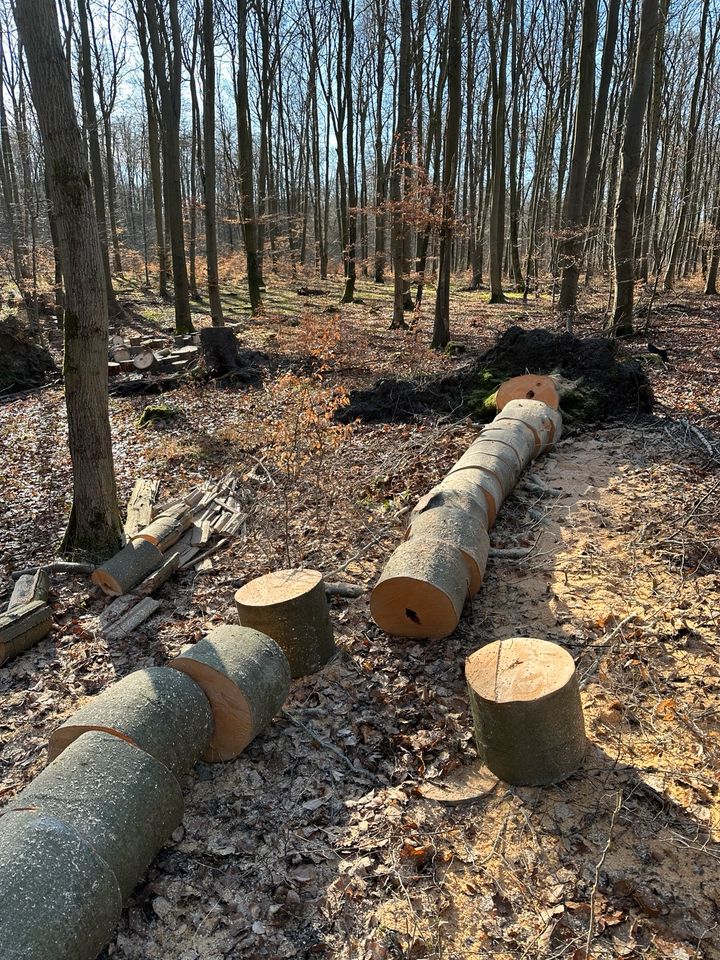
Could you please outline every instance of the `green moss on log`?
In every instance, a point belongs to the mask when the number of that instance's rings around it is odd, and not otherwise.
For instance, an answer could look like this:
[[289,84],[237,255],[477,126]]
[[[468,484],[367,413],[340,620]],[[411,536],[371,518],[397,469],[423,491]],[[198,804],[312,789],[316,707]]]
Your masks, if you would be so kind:
[[166,404],[147,405],[136,422],[137,426],[142,428],[150,424],[161,422],[167,422],[177,417],[180,414],[178,410]]

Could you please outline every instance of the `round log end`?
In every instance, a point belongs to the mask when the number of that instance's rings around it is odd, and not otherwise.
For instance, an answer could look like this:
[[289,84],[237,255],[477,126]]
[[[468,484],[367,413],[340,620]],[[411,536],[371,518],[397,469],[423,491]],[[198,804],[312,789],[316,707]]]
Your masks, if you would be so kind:
[[571,775],[582,761],[586,747],[583,714],[574,662],[570,654],[560,646],[540,639],[519,637],[494,642],[473,653],[466,662],[466,674],[479,756],[495,775],[507,782],[518,785],[541,785],[555,783]]
[[236,594],[236,602],[241,604],[245,607],[266,607],[276,604],[283,604],[297,599],[317,588],[322,581],[322,575],[319,571],[306,569],[287,569],[272,572],[251,581],[238,590]]
[[501,412],[510,401],[523,399],[543,402],[555,410],[559,409],[560,398],[552,377],[528,374],[514,377],[501,384],[496,393],[496,409]]

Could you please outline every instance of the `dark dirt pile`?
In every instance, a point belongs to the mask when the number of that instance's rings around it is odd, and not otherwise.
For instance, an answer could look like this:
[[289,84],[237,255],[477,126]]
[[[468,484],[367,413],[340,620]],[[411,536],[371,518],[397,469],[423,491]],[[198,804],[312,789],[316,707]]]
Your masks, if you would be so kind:
[[489,419],[483,407],[486,400],[504,379],[526,373],[551,374],[561,378],[562,409],[567,419],[591,423],[614,419],[630,419],[652,411],[653,396],[646,374],[638,362],[618,359],[616,341],[598,337],[579,339],[570,334],[541,329],[526,330],[514,325],[505,331],[493,348],[448,376],[417,381],[390,379],[379,380],[371,389],[352,391],[350,405],[339,412],[338,418],[347,423],[358,418],[365,422],[388,422],[407,421],[430,412],[463,415],[471,414],[483,419]]
[[21,321],[18,317],[10,317],[0,320],[0,397],[43,384],[48,373],[56,370],[55,364],[47,348],[34,341]]

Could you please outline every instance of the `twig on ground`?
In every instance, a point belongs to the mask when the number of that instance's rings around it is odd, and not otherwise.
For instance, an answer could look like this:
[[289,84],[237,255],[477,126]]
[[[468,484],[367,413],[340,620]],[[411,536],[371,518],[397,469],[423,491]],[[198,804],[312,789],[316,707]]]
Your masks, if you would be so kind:
[[586,942],[585,956],[590,958],[590,948],[593,936],[595,921],[595,903],[600,877],[600,872],[610,849],[615,824],[617,816],[622,806],[623,798],[622,791],[619,791],[616,800],[615,806],[610,823],[607,840],[600,857],[595,866],[595,872],[593,885],[590,898],[590,914],[588,924],[588,930]]

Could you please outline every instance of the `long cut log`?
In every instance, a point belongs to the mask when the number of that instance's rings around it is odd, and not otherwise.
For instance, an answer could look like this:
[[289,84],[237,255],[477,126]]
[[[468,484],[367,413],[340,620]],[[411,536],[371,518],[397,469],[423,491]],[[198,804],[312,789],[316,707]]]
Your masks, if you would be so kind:
[[241,624],[264,633],[278,643],[288,659],[293,678],[316,672],[328,661],[335,651],[333,633],[323,578],[317,570],[286,569],[274,572],[249,582],[236,592],[235,601]]
[[459,548],[465,559],[469,576],[469,591],[472,596],[479,590],[484,577],[490,543],[485,527],[481,521],[468,515],[460,510],[448,508],[440,508],[426,511],[413,519],[407,531],[407,538],[411,540],[445,541]]
[[420,498],[410,514],[410,521],[426,512],[444,508],[455,510],[460,510],[468,516],[481,523],[486,531],[489,526],[489,522],[487,502],[481,491],[478,495],[477,487],[473,484],[471,491],[463,488],[454,489],[451,485],[446,486],[438,485]]
[[582,761],[586,748],[585,729],[575,666],[570,654],[558,645],[540,639],[520,637],[494,642],[475,652],[466,660],[466,675],[479,757],[495,775],[509,783],[519,785],[543,785],[557,782],[571,775]]
[[268,725],[281,708],[289,693],[291,676],[288,660],[279,645],[268,636],[250,628],[225,625],[215,629],[204,639],[184,650],[169,666],[185,674],[199,685],[211,704],[214,720],[214,733],[204,758],[211,762],[230,760],[239,755],[254,738]]
[[535,457],[535,436],[531,428],[520,421],[513,421],[507,420],[500,423],[494,422],[485,427],[482,431],[479,439],[491,439],[507,444],[515,450],[525,469]]
[[121,915],[122,899],[117,880],[110,867],[73,827],[54,816],[32,810],[4,812],[0,820],[0,955],[8,960],[94,960],[112,936]]
[[177,781],[168,768],[145,752],[118,738],[102,732],[90,732],[77,739],[18,796],[12,801],[10,809],[32,809],[57,818],[75,829],[114,872],[123,899],[127,898],[144,874],[153,858],[182,820],[184,809],[182,793]]
[[436,490],[456,492],[463,492],[479,500],[484,500],[488,519],[487,528],[491,528],[495,521],[498,511],[504,500],[504,494],[501,486],[493,473],[481,470],[459,470],[449,474],[437,485]]
[[526,424],[534,433],[536,440],[537,455],[544,452],[560,439],[562,428],[562,418],[560,413],[543,403],[533,400],[511,400],[496,417],[493,423],[500,424],[507,420],[518,420]]
[[177,777],[185,775],[206,751],[213,732],[213,714],[207,698],[200,688],[187,677],[166,667],[152,667],[131,673],[93,698],[52,733],[48,747],[48,760],[53,761],[68,747],[88,731],[103,731],[138,747],[165,765]]
[[0,665],[28,649],[48,634],[52,626],[52,612],[49,606],[41,600],[36,600],[16,607],[0,616]]
[[9,611],[17,607],[22,606],[32,601],[38,601],[47,602],[49,591],[49,574],[42,568],[38,568],[34,574],[27,574],[19,578],[15,584],[7,609]]
[[459,621],[465,601],[469,597],[470,577],[464,556],[460,550],[447,542],[411,539],[401,544],[390,557],[370,597],[370,612],[377,625],[391,635],[419,638],[444,637],[453,632]]
[[131,540],[124,548],[103,564],[95,569],[91,576],[92,581],[98,585],[107,595],[121,596],[143,581],[153,570],[162,565],[163,555],[157,547],[144,538]]

